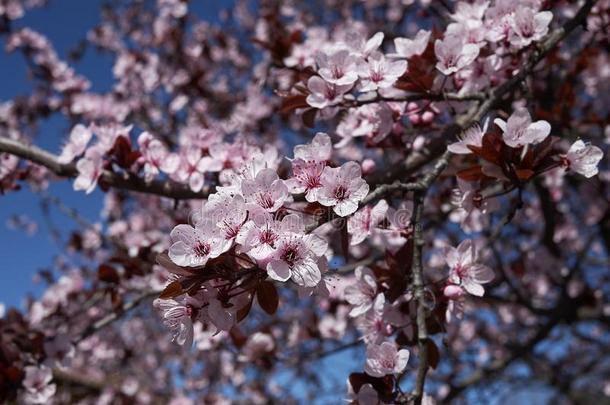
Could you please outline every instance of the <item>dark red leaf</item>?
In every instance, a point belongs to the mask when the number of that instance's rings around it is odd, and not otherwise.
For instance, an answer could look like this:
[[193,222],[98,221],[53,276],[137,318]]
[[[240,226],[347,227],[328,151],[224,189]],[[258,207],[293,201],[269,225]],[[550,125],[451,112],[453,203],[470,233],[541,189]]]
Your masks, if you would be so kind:
[[276,288],[274,284],[267,281],[262,281],[258,286],[256,291],[256,295],[257,301],[263,310],[270,315],[274,315],[277,310],[279,303],[279,296]]
[[140,156],[139,152],[132,151],[131,146],[131,141],[126,137],[121,135],[117,137],[114,144],[112,150],[111,148],[110,155],[114,156],[114,160],[121,168],[127,168],[131,167]]
[[318,110],[313,108],[311,108],[307,110],[302,114],[302,121],[305,126],[309,128],[314,128],[315,124],[315,118]]
[[547,156],[551,155],[555,144],[558,140],[560,139],[554,136],[549,136],[542,142],[536,147],[536,151],[532,165],[535,169],[541,161],[542,162]]
[[240,322],[247,317],[252,307],[253,300],[253,296],[252,299],[249,300],[248,304],[239,310],[237,311],[236,316],[237,322]]
[[166,251],[162,253],[157,255],[156,258],[156,262],[161,266],[170,272],[178,275],[187,276],[191,276],[195,273],[189,270],[179,266],[172,262]]
[[440,353],[438,348],[436,344],[432,339],[428,339],[426,345],[427,345],[428,353],[428,364],[432,369],[436,369],[440,360]]
[[120,280],[119,274],[115,268],[106,264],[101,264],[98,268],[98,280],[109,283],[118,284]]
[[243,254],[240,254],[235,256],[235,258],[236,264],[240,267],[244,269],[250,269],[255,267],[256,265],[247,255]]
[[533,170],[527,169],[517,169],[516,172],[517,176],[519,180],[526,181],[530,179],[535,173]]
[[287,97],[283,99],[280,109],[280,114],[288,114],[296,109],[309,107],[306,101],[306,95],[300,94],[292,95]]
[[349,260],[349,235],[347,230],[347,226],[343,226],[340,228],[341,238],[341,248],[342,254],[344,257],[346,264]]
[[352,373],[349,377],[349,381],[355,393],[358,393],[363,385],[367,384],[371,384],[374,389],[376,390],[379,395],[381,400],[388,400],[391,398],[394,388],[394,378],[390,376],[386,376],[387,378],[381,378],[369,376],[368,374],[362,373]]
[[246,343],[248,338],[241,330],[238,326],[234,326],[229,332],[229,336],[230,336],[233,342],[233,343],[237,348],[241,348]]
[[160,293],[159,298],[164,299],[171,299],[181,295],[184,294],[183,288],[180,282],[176,281],[175,281],[171,283]]
[[459,171],[456,175],[460,178],[467,181],[477,181],[482,180],[485,176],[482,171],[482,169],[480,165],[476,165],[469,168]]
[[495,133],[487,133],[483,136],[482,145],[481,147],[472,145],[468,145],[468,148],[476,155],[487,161],[499,166],[502,166],[502,157],[503,143],[502,139],[499,134]]

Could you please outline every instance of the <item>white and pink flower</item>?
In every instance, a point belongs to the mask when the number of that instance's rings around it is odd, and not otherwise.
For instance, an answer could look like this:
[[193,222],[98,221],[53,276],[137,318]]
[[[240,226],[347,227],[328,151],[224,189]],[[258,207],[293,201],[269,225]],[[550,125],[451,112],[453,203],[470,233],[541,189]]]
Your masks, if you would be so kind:
[[314,287],[319,284],[326,260],[323,256],[328,247],[328,243],[317,235],[311,234],[306,235],[288,234],[280,237],[277,243],[277,248],[271,260],[267,265],[267,272],[272,279],[280,281],[286,281],[291,278],[296,284],[306,287]]
[[390,374],[399,374],[405,369],[409,358],[409,351],[405,349],[398,350],[396,343],[386,341],[378,345],[370,345],[367,347],[366,360],[364,371],[371,376],[376,377],[383,377]]
[[585,144],[582,140],[578,140],[572,144],[567,153],[564,160],[564,167],[568,170],[570,170],[580,174],[587,178],[590,178],[594,176],[598,173],[598,165],[604,155],[603,151],[599,148],[593,145]]
[[51,369],[43,364],[39,366],[29,366],[25,367],[25,377],[23,381],[23,386],[25,391],[23,397],[24,401],[29,404],[45,404],[49,403],[56,392],[56,385],[50,383],[53,379],[53,374]]
[[275,212],[282,206],[289,196],[288,188],[282,179],[280,179],[276,171],[272,169],[262,169],[256,176],[255,180],[243,180],[241,186],[243,195],[247,203],[257,205],[269,212]]
[[469,43],[464,44],[462,39],[457,36],[449,36],[442,40],[436,40],[434,46],[436,56],[438,61],[436,67],[440,72],[446,75],[450,75],[463,69],[472,64],[479,54],[479,46],[475,44]]
[[71,131],[68,142],[64,146],[60,155],[58,158],[58,162],[65,164],[71,162],[76,157],[84,153],[85,149],[92,137],[92,133],[90,129],[81,124],[77,124]]
[[218,257],[222,253],[229,249],[231,245],[221,234],[218,228],[210,221],[200,222],[196,227],[185,224],[176,225],[170,235],[172,242],[168,254],[171,260],[179,266],[186,266],[193,267],[204,266],[210,258]]
[[372,308],[377,292],[377,284],[375,276],[371,269],[364,267],[358,267],[355,271],[356,281],[347,287],[346,288],[344,293],[346,301],[353,307],[349,314],[352,317],[357,317],[364,314]]
[[369,187],[365,180],[361,178],[361,167],[355,162],[348,162],[337,168],[326,167],[322,173],[321,180],[322,186],[318,193],[318,200],[322,205],[332,207],[334,212],[338,215],[343,217],[352,214],[357,210],[359,202],[363,200],[368,193]]
[[394,42],[396,53],[387,55],[390,57],[407,59],[416,56],[421,55],[427,47],[431,35],[431,31],[423,30],[419,30],[414,38],[411,39],[400,37],[394,39]]
[[477,296],[484,296],[484,291],[483,284],[491,282],[494,277],[493,271],[487,266],[477,263],[478,258],[474,243],[469,238],[460,243],[457,248],[451,247],[447,248],[445,260],[450,269],[449,279],[450,283],[461,287],[470,294]]
[[530,144],[537,144],[545,140],[550,133],[551,127],[549,123],[543,120],[532,122],[529,112],[524,108],[519,108],[513,112],[506,122],[498,117],[493,121],[503,132],[503,140],[508,146],[516,148]]
[[407,62],[403,60],[388,61],[382,53],[376,52],[369,56],[367,60],[359,63],[357,69],[361,84],[360,91],[365,92],[392,87],[399,77],[403,75],[407,68]]

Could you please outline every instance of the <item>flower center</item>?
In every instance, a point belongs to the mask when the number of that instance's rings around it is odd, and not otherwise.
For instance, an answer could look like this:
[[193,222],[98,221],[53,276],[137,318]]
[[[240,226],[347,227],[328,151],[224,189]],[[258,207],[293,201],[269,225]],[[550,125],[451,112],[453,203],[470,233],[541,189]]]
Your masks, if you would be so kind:
[[199,257],[206,257],[210,252],[210,246],[209,244],[205,242],[199,241],[195,247],[194,248],[194,253]]
[[346,187],[342,185],[339,186],[334,189],[334,197],[339,201],[341,201],[347,198],[348,194],[348,191]]
[[269,245],[273,248],[274,244],[278,237],[274,232],[268,229],[263,231],[262,231],[259,237],[259,241],[260,243]]
[[232,224],[228,222],[225,219],[224,223],[224,227],[225,239],[229,240],[236,237],[241,229],[241,225],[239,224]]
[[259,193],[257,197],[257,201],[260,206],[266,209],[269,209],[273,207],[275,203],[272,197],[269,193]]
[[465,266],[460,265],[455,269],[456,273],[461,280],[467,277],[468,273],[468,268]]
[[284,250],[281,256],[281,259],[288,264],[288,265],[292,267],[300,258],[299,252],[297,247],[293,245],[288,245]]
[[330,85],[327,85],[326,88],[325,92],[325,96],[327,100],[333,100],[336,98],[337,94],[337,92],[334,86]]
[[379,82],[383,81],[384,77],[383,72],[382,72],[379,70],[375,70],[371,72],[370,77],[371,81],[378,83]]
[[342,69],[338,66],[333,66],[332,70],[333,78],[338,79],[343,77],[344,75],[344,73]]

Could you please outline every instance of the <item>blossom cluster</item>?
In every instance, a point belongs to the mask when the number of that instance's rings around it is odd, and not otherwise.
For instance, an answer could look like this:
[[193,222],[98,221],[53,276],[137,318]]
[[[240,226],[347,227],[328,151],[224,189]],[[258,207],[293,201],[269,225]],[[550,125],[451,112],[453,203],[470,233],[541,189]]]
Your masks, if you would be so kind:
[[[279,177],[277,153],[252,149],[249,157],[238,165],[231,166],[233,171],[220,176],[222,182],[215,193],[209,195],[201,210],[191,217],[194,223],[177,225],[172,231],[168,256],[172,263],[190,272],[207,274],[206,263],[223,255],[243,255],[251,265],[264,271],[265,275],[276,281],[284,282],[291,280],[301,288],[309,291],[326,289],[322,276],[328,269],[327,258],[328,242],[320,235],[306,232],[306,217],[297,209],[291,207],[295,196],[304,194],[306,201],[330,208],[339,216],[344,217],[353,214],[369,191],[368,184],[362,179],[360,166],[355,162],[347,162],[339,167],[329,167],[332,148],[330,137],[324,133],[318,133],[309,144],[295,146],[292,162],[292,176],[285,180]],[[180,343],[192,342],[192,319],[196,314],[204,321],[210,321],[220,330],[230,330],[236,319],[236,314],[248,300],[248,290],[240,286],[223,306],[216,297],[219,280],[213,279],[201,286],[200,291],[185,298],[183,303],[158,301],[164,317]],[[227,168],[211,156],[202,159],[207,167]]]
[[[557,168],[562,168],[590,178],[598,173],[598,165],[603,156],[603,151],[597,146],[585,144],[582,140],[575,141],[565,154],[552,154],[547,146],[554,142],[549,122],[542,120],[532,122],[532,118],[526,108],[519,107],[505,120],[497,118],[493,121],[502,134],[493,133],[489,130],[487,120],[482,128],[477,124],[464,131],[457,142],[449,144],[447,149],[453,154],[462,155],[475,155],[483,159],[481,166],[475,166],[481,172],[480,176],[462,178],[458,175],[458,187],[455,191],[453,203],[458,209],[452,213],[451,220],[459,223],[465,232],[479,232],[487,225],[489,214],[500,207],[498,200],[493,196],[483,197],[481,183],[486,178],[508,183],[512,182],[511,175],[515,175],[519,179],[527,180],[538,172],[545,172]],[[493,155],[500,150],[505,155],[513,155],[515,164],[519,171],[514,174],[507,170],[505,156]],[[547,162],[543,161],[548,157],[553,159]]]

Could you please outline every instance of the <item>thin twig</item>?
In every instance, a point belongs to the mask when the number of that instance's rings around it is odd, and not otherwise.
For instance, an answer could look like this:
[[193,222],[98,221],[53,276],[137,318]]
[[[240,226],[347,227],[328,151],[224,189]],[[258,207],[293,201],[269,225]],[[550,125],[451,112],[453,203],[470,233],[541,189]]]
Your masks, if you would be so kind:
[[124,315],[138,306],[140,303],[156,296],[161,292],[158,291],[149,291],[141,294],[132,299],[132,300],[125,303],[118,309],[92,324],[87,327],[83,332],[72,340],[73,344],[77,344],[119,319]]

